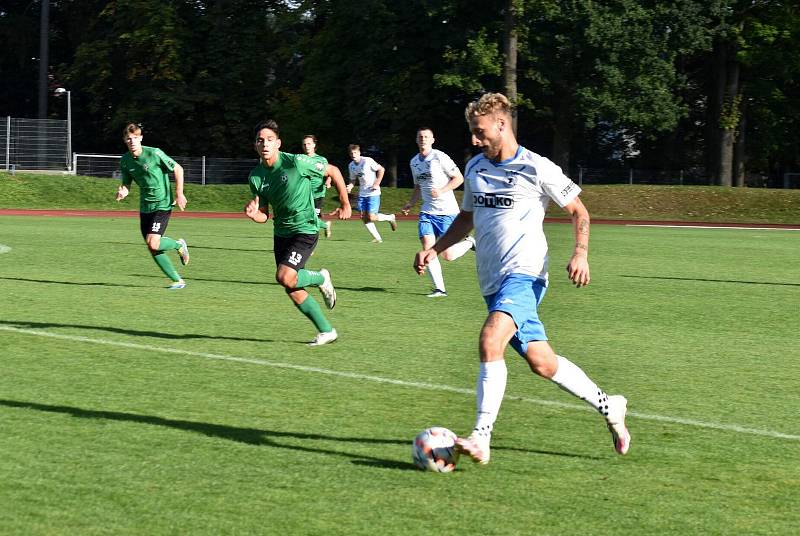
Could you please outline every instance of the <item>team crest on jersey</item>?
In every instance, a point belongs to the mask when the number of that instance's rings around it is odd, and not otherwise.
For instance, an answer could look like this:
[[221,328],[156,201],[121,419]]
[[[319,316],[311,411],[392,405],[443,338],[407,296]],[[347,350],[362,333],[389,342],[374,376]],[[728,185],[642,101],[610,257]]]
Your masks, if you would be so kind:
[[146,172],[149,170],[150,165],[146,163],[142,165],[143,170]]
[[505,170],[505,180],[507,184],[507,185],[512,186],[516,185],[517,181],[517,175],[515,171],[511,170]]
[[323,169],[323,165],[319,162],[315,164],[315,166],[318,171],[322,171]]
[[281,179],[282,183],[286,184],[288,180],[288,176],[287,174],[283,174],[282,176],[281,174]]
[[497,194],[493,193],[473,192],[473,206],[478,207],[501,209],[512,209],[514,206],[514,197],[510,195]]

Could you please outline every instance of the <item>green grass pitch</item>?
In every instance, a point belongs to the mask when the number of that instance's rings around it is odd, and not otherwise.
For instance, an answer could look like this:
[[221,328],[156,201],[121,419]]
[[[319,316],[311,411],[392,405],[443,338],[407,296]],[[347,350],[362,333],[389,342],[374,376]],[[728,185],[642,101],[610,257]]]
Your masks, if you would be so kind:
[[340,300],[329,316],[341,336],[337,343],[313,349],[303,344],[316,334],[275,282],[270,223],[173,217],[167,235],[188,240],[193,258],[187,268],[177,266],[189,285],[172,293],[141,242],[137,219],[0,217],[0,514],[1,534],[499,534],[791,534],[800,526],[800,404],[797,394],[800,360],[798,231],[593,226],[590,257],[592,285],[574,290],[563,273],[572,242],[569,225],[546,225],[551,245],[551,286],[540,310],[555,350],[577,362],[604,390],[629,397],[630,455],[617,457],[602,419],[582,403],[531,373],[511,349],[507,353],[510,380],[494,436],[491,464],[483,468],[463,459],[452,475],[417,472],[411,462],[411,440],[423,427],[441,425],[463,434],[473,425],[478,331],[487,313],[477,288],[473,254],[443,266],[450,297],[428,300],[429,280],[410,269],[418,243],[415,224],[404,220],[395,234],[383,223],[384,244],[373,244],[360,222],[334,223],[332,240],[322,239],[307,267],[330,269]]

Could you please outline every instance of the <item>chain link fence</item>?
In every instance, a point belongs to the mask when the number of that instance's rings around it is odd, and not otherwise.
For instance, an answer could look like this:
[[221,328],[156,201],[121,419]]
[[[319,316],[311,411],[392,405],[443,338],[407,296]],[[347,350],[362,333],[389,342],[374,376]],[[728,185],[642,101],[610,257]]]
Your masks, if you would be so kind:
[[68,170],[71,165],[71,157],[68,153],[69,137],[67,120],[34,119],[14,118],[9,116],[0,118],[0,169],[11,170],[36,170],[49,171],[58,170],[63,171]]

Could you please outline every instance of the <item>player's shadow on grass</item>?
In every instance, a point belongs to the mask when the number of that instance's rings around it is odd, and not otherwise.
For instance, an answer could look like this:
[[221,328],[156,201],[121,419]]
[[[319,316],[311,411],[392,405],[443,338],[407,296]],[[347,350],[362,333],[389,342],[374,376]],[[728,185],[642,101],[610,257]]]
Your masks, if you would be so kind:
[[733,280],[721,279],[699,278],[660,276],[653,276],[631,275],[622,274],[620,277],[631,278],[667,280],[688,281],[693,281],[717,283],[730,283],[741,284],[764,285],[787,286],[800,286],[800,283],[777,282],[759,281]]
[[[233,251],[267,253],[273,253],[272,249],[235,248],[204,246],[200,246],[189,244],[190,253],[195,250],[210,250]],[[106,241],[101,243],[117,245],[124,245],[128,246],[130,245],[141,246],[139,247],[146,245],[142,242],[118,242]]]
[[[270,278],[273,276],[269,273],[270,280],[264,281],[250,281],[226,279],[187,277],[188,282],[199,281],[225,283],[247,284],[254,285],[281,286]],[[350,287],[341,285],[337,285],[334,280],[335,287],[337,291],[342,290],[348,290],[356,292],[389,292],[386,288],[365,286],[361,287]],[[133,277],[142,277],[163,279],[163,276],[148,274],[128,274]]]
[[53,284],[65,285],[86,286],[99,286],[118,287],[141,288],[150,287],[147,285],[141,285],[125,284],[105,282],[85,282],[67,281],[51,280],[27,278],[7,277],[0,277],[0,279],[27,282]]
[[91,410],[68,406],[42,404],[0,399],[0,406],[70,415],[77,418],[130,422],[176,429],[251,445],[286,449],[304,452],[339,456],[351,459],[355,463],[386,468],[409,470],[417,470],[412,463],[402,463],[397,461],[327,448],[318,446],[287,444],[276,441],[282,438],[302,440],[306,442],[321,441],[340,443],[387,445],[411,443],[405,440],[362,437],[341,437],[309,433],[280,431],[250,428],[164,418],[155,416],[121,412]]
[[[9,325],[14,327],[35,329],[56,328],[72,328],[103,331],[131,336],[156,338],[172,340],[197,339],[242,341],[270,343],[276,341],[272,339],[220,336],[205,335],[197,334],[175,334],[152,331],[145,331],[119,328],[111,326],[100,326],[73,324],[44,322],[22,321],[14,321],[0,320],[0,324]],[[305,343],[308,341],[300,341]]]

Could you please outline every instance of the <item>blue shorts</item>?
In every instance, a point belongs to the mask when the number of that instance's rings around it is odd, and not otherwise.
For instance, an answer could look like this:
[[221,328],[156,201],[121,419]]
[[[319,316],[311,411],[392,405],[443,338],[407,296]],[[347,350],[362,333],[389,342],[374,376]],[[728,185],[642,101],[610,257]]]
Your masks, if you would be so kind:
[[365,197],[358,197],[358,210],[362,213],[378,213],[380,206],[380,194],[375,196]]
[[521,356],[525,357],[528,343],[532,341],[548,341],[543,325],[538,316],[537,307],[544,297],[547,287],[544,281],[533,276],[511,273],[502,281],[500,289],[495,293],[484,297],[488,307],[489,312],[500,311],[510,314],[518,329],[509,343]]
[[419,214],[418,233],[420,238],[427,235],[432,235],[438,238],[445,233],[455,219],[456,215],[437,215],[422,212]]

